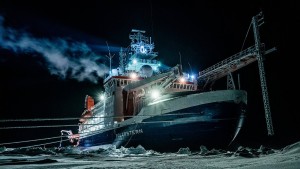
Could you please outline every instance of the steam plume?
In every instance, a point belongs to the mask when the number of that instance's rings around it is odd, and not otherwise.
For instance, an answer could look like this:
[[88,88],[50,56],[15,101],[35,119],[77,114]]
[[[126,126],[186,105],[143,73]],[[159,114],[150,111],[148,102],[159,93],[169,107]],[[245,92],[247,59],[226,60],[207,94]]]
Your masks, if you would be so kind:
[[57,75],[63,79],[67,78],[71,78],[76,79],[79,81],[88,80],[92,82],[97,83],[98,79],[103,76],[108,70],[106,65],[97,63],[97,60],[101,57],[92,52],[91,49],[84,43],[70,41],[60,38],[53,39],[41,38],[37,38],[30,34],[26,32],[19,31],[15,29],[8,27],[4,27],[4,18],[0,15],[0,47],[11,50],[16,53],[29,52],[37,52],[46,60],[48,68],[51,74]]

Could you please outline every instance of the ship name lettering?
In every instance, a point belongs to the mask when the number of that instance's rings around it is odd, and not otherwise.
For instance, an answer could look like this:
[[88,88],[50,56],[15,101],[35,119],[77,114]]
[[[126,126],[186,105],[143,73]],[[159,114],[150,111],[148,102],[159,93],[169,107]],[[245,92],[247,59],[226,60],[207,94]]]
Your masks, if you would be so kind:
[[141,129],[135,129],[137,130],[132,130],[124,132],[117,134],[116,133],[116,137],[121,137],[130,136],[138,134],[142,134],[143,132],[143,130]]

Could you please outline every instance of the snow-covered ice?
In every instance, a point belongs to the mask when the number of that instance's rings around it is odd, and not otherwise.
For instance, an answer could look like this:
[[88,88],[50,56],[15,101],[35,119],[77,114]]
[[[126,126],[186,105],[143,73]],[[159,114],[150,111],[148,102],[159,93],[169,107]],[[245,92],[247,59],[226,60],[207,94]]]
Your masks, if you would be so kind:
[[68,147],[60,149],[54,148],[9,149],[4,147],[0,148],[0,168],[21,169],[30,169],[35,168],[44,169],[48,168],[57,169],[61,169],[65,168],[72,169],[89,169],[116,168],[120,169],[137,168],[153,168],[163,169],[167,168],[174,169],[180,169],[184,168],[188,169],[197,168],[213,169],[224,168],[263,169],[300,169],[300,142],[297,142],[278,150],[269,148],[262,146],[260,148],[256,149],[245,147],[239,147],[235,152],[213,149],[209,150],[202,145],[198,152],[192,152],[187,148],[181,148],[175,153],[159,153],[152,150],[146,150],[141,146],[134,148],[123,148],[117,149],[113,146],[101,147],[94,147],[84,150],[77,148]]

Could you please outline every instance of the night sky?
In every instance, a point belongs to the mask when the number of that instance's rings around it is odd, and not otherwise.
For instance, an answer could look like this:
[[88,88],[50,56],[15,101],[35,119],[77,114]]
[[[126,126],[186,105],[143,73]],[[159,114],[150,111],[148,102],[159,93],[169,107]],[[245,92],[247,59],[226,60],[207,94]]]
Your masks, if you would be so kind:
[[[152,37],[155,44],[155,51],[159,52],[158,59],[168,66],[175,66],[179,61],[179,52],[181,52],[183,69],[196,73],[240,51],[252,17],[262,11],[264,15],[264,24],[260,30],[262,42],[266,44],[266,50],[276,46],[277,51],[266,56],[265,63],[266,76],[275,132],[275,136],[271,137],[267,136],[257,62],[239,70],[233,74],[235,78],[240,74],[241,82],[241,88],[248,92],[248,108],[247,121],[238,138],[238,143],[248,145],[266,144],[279,146],[300,140],[299,127],[300,127],[299,112],[297,105],[299,87],[296,81],[299,76],[297,69],[300,18],[296,15],[300,10],[298,1],[285,1],[279,2],[270,0],[260,1],[244,1],[240,2],[226,1],[213,2],[209,1],[192,1],[166,2],[146,0],[134,1],[82,1],[78,2],[66,1],[22,1],[0,0],[0,119],[64,118],[79,117],[84,109],[84,100],[86,94],[96,97],[103,89],[102,85],[103,75],[108,69],[109,63],[106,57],[108,53],[106,42],[108,43],[111,53],[115,55],[113,59],[113,67],[118,65],[118,53],[121,47],[126,48],[130,43],[128,36],[132,29],[145,30],[147,35]],[[21,140],[60,136],[60,129],[72,129],[75,133],[78,127],[64,127],[60,128],[18,129],[0,130],[0,143]],[[54,124],[77,124],[78,120],[36,123],[38,122],[0,122],[0,127]],[[243,49],[254,44],[252,28],[250,30]],[[227,88],[223,80],[216,84],[216,88]],[[60,57],[52,58],[58,54]]]

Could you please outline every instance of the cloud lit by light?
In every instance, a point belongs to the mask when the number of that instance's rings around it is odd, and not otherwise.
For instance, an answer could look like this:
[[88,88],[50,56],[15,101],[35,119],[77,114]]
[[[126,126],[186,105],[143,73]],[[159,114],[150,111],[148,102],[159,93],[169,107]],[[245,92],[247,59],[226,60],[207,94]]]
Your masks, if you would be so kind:
[[0,16],[0,47],[6,49],[10,50],[16,53],[32,52],[33,53],[35,52],[40,54],[45,60],[47,64],[48,69],[51,74],[56,75],[63,79],[67,78],[71,78],[80,81],[88,80],[94,83],[98,82],[99,77],[103,77],[108,71],[108,67],[103,64],[96,62],[101,56],[95,54],[85,43],[70,41],[68,41],[62,38],[55,38],[51,39],[43,38],[37,38],[27,32],[19,31],[13,28],[7,27],[4,24],[4,17]]

